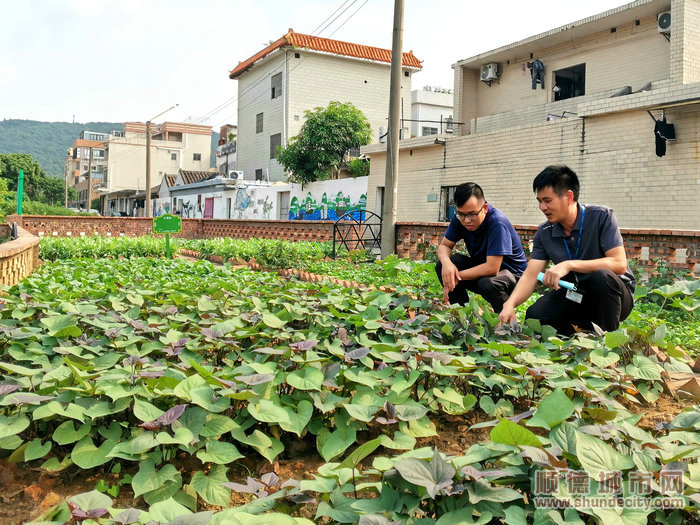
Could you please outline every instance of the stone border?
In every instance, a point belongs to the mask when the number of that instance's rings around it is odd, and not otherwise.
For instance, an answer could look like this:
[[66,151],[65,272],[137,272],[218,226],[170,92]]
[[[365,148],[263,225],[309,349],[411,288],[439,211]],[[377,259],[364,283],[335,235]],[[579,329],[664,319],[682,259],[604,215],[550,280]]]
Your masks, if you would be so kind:
[[[39,238],[22,228],[18,225],[17,230],[18,238],[0,244],[0,285],[12,286],[16,284],[25,277],[32,274],[35,269],[40,265],[39,254]],[[0,232],[6,236],[10,237],[12,228],[10,224],[0,224]]]
[[[256,262],[254,258],[248,261],[230,258],[227,262],[232,265],[236,266],[247,267],[256,271],[266,271],[272,273],[277,273],[283,277],[295,277],[307,282],[319,282],[327,281],[347,288],[365,291],[377,290],[392,293],[396,293],[396,288],[388,286],[378,286],[365,284],[352,280],[345,280],[330,276],[292,268],[275,270],[266,268]],[[178,249],[178,254],[188,257],[201,259],[201,253],[193,250],[185,249]],[[222,256],[218,255],[212,255],[205,258],[209,261],[215,264],[223,264],[224,260]],[[413,298],[412,294],[408,294]]]

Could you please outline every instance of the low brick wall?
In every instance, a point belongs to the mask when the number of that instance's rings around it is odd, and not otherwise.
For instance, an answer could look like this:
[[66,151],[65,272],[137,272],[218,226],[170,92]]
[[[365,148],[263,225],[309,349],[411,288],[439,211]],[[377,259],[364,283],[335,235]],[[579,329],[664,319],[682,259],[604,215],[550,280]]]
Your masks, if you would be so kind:
[[[687,270],[700,275],[700,231],[690,230],[657,230],[621,229],[626,251],[628,258],[636,260],[639,266],[648,272],[653,272],[657,264],[656,259],[665,261],[671,268]],[[402,257],[421,259],[430,246],[437,246],[445,233],[448,223],[421,223],[403,222],[397,224],[396,240],[397,254]],[[537,230],[536,226],[516,226],[515,227],[524,245],[527,249]]]
[[[277,221],[253,220],[183,219],[183,232],[178,236],[186,238],[209,238],[220,237],[243,238],[274,238],[292,240],[321,241],[333,239],[333,223],[328,221]],[[621,229],[628,257],[636,260],[645,271],[654,271],[657,259],[664,260],[671,268],[686,269],[700,274],[700,231]],[[77,216],[68,217],[58,216],[7,216],[8,224],[16,220],[21,227],[37,236],[82,236],[87,235],[138,236],[152,233],[152,218],[97,217]],[[425,223],[399,222],[396,231],[396,248],[399,256],[415,259],[421,259],[430,247],[438,245],[447,227],[447,223]],[[536,233],[536,226],[515,226],[524,244],[527,248]]]
[[[0,243],[0,285],[6,285],[11,286],[17,284],[20,280],[29,275],[39,266],[39,238],[18,226],[18,238]],[[4,238],[10,237],[11,233],[11,223],[7,224],[0,224],[0,235]]]
[[[242,238],[275,238],[293,240],[319,241],[332,240],[333,234],[333,223],[328,221],[290,221],[246,220],[190,219],[182,219],[182,232],[176,236],[187,238],[210,238],[219,237]],[[16,221],[25,229],[40,237],[47,236],[82,236],[91,235],[120,236],[139,236],[152,234],[152,218],[67,216],[19,216],[13,215],[6,218],[8,222]]]

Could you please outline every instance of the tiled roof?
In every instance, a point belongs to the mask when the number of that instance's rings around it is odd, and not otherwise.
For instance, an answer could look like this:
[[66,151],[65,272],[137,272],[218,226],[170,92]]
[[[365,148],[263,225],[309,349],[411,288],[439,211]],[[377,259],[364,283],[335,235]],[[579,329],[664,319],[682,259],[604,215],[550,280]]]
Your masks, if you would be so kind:
[[174,175],[165,174],[164,177],[168,188],[172,187],[175,183],[176,179],[176,176]]
[[[368,46],[297,33],[290,28],[288,33],[259,52],[236,66],[230,73],[229,78],[235,78],[247,70],[256,62],[276,50],[286,45],[339,55],[387,63],[391,63],[391,50]],[[402,66],[411,68],[422,69],[421,61],[415,56],[412,50],[407,53],[403,53]]]
[[191,184],[202,180],[212,174],[208,171],[200,171],[180,170],[184,184]]

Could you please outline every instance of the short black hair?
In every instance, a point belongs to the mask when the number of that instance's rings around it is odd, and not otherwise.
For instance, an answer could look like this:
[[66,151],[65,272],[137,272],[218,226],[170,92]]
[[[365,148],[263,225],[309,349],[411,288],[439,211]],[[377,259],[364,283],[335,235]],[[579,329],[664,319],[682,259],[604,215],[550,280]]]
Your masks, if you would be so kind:
[[477,184],[473,182],[467,182],[459,185],[456,189],[454,195],[454,201],[457,207],[460,207],[472,196],[476,197],[479,201],[484,200],[484,194],[482,188]]
[[569,190],[573,192],[574,201],[578,201],[580,186],[579,179],[575,172],[565,165],[552,165],[547,167],[536,176],[533,182],[533,192],[535,193],[547,187],[551,187],[556,194],[561,198]]

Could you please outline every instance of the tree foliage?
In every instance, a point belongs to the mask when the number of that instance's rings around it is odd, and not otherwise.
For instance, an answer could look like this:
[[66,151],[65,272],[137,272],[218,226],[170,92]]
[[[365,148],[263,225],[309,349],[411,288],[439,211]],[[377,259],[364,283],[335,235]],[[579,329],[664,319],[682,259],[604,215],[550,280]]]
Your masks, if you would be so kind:
[[[37,161],[30,154],[11,154],[0,154],[0,204],[0,215],[14,212],[15,207],[19,170],[24,170],[24,179],[25,213],[32,213],[31,209],[41,210],[46,207],[41,205],[62,205],[64,201],[65,191],[63,178],[48,177]],[[74,200],[77,195],[73,188],[69,188],[69,199]]]
[[334,101],[326,108],[319,107],[305,113],[306,120],[302,127],[298,136],[292,138],[286,147],[278,149],[277,160],[289,172],[289,181],[304,183],[327,179],[337,172],[341,162],[349,150],[370,143],[372,135],[370,125],[364,114],[352,104]]

